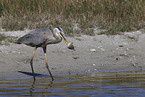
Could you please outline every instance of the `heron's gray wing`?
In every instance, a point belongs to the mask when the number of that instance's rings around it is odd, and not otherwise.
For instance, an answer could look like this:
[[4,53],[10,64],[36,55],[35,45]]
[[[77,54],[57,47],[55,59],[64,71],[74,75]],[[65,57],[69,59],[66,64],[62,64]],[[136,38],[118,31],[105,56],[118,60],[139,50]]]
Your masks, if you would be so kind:
[[18,43],[23,43],[27,45],[34,46],[32,47],[37,46],[41,46],[43,43],[44,45],[44,43],[46,40],[46,35],[42,33],[29,33],[27,34],[22,37],[18,39]]

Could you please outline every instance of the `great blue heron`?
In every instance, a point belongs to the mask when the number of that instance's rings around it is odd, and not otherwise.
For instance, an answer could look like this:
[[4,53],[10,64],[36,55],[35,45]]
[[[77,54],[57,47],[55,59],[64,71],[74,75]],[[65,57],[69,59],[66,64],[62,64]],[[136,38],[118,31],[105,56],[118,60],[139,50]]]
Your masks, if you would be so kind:
[[73,46],[72,42],[68,42],[65,37],[64,31],[59,27],[57,27],[53,29],[53,32],[51,32],[51,30],[47,28],[43,28],[34,30],[23,36],[18,39],[17,43],[20,44],[22,43],[35,48],[34,49],[34,50],[30,63],[33,75],[34,81],[35,79],[35,77],[33,67],[33,59],[35,52],[38,47],[42,47],[44,52],[45,58],[46,67],[52,79],[53,80],[54,80],[48,65],[47,63],[46,50],[47,45],[51,44],[55,44],[61,42],[62,40],[62,38],[65,42],[68,48],[74,50],[74,46]]

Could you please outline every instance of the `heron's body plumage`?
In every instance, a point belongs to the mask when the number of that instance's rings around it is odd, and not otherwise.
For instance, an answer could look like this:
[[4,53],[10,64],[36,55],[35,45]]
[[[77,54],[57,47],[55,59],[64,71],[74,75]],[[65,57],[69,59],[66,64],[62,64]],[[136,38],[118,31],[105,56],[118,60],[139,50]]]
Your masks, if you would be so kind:
[[30,32],[22,37],[18,39],[17,43],[19,44],[23,43],[30,46],[35,47],[35,46],[38,47],[43,47],[49,44],[54,44],[58,43],[62,41],[62,38],[61,37],[57,37],[54,32],[52,33],[50,29],[46,28],[40,28],[42,29],[37,29]]

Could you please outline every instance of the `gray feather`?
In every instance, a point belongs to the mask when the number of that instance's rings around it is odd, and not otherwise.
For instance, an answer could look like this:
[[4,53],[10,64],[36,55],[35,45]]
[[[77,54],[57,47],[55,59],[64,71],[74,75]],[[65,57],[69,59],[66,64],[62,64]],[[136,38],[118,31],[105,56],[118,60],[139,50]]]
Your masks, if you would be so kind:
[[47,40],[47,44],[51,44],[51,40],[53,36],[52,32],[50,32],[52,31],[47,28],[41,28],[43,29],[38,29],[34,30],[29,33],[18,39],[17,43],[19,44],[24,43],[24,44],[32,46],[32,47],[37,46],[39,47],[40,46],[44,45],[46,42]]

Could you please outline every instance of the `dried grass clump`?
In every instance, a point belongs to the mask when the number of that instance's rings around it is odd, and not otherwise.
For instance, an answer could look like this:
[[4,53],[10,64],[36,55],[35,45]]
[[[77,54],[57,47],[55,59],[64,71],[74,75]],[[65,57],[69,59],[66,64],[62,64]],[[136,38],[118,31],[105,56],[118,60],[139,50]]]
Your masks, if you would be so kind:
[[3,29],[10,30],[16,30],[33,29],[45,27],[47,27],[50,25],[57,26],[61,26],[67,32],[69,32],[66,34],[80,34],[82,33],[86,34],[93,35],[93,30],[88,30],[91,28],[99,27],[105,29],[107,29],[106,34],[114,34],[118,32],[121,32],[135,30],[141,29],[145,27],[145,1],[143,0],[0,0],[0,14],[2,17],[2,21],[1,25]]

